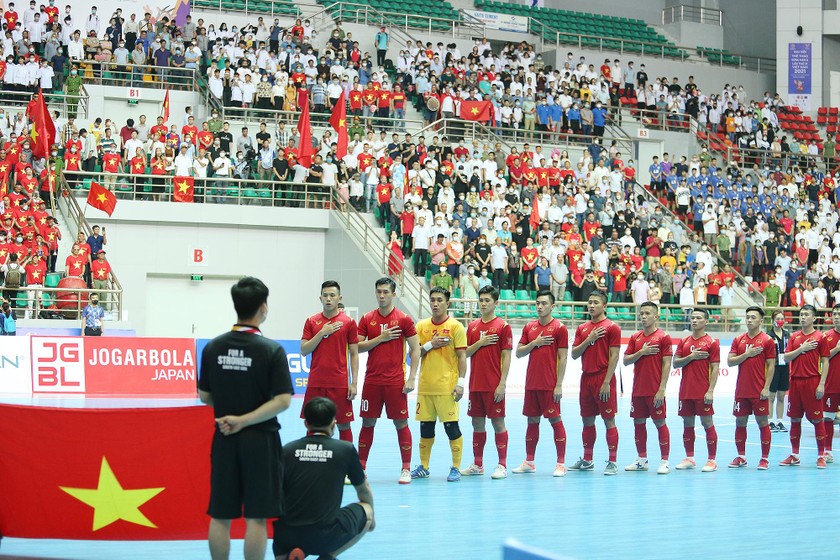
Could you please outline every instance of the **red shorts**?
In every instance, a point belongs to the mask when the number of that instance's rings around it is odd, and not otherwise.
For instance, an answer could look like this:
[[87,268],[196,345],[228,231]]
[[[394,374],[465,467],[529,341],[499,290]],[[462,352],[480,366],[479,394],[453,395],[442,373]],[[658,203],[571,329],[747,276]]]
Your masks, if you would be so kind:
[[497,404],[494,399],[494,392],[488,391],[471,391],[469,395],[468,408],[467,414],[471,417],[505,418],[505,402],[504,398]]
[[530,417],[537,417],[542,416],[546,418],[555,418],[561,415],[560,403],[554,401],[553,390],[526,390],[523,405],[523,415]]
[[632,397],[631,402],[631,407],[630,418],[652,418],[655,420],[666,419],[666,404],[664,399],[660,407],[655,407],[653,395],[644,397]]
[[678,416],[682,417],[695,416],[710,416],[714,415],[714,411],[713,404],[706,404],[703,398],[698,399],[680,399],[679,402]]
[[825,394],[823,398],[823,408],[824,412],[829,413],[836,413],[840,404],[840,393],[831,393],[829,394]]
[[407,396],[403,391],[403,386],[388,386],[365,384],[362,391],[362,398],[360,406],[360,416],[363,418],[380,418],[382,411],[384,405],[388,418],[393,420],[402,419],[408,419],[408,413]]
[[312,399],[316,397],[325,397],[331,399],[337,406],[336,419],[337,424],[348,423],[354,421],[354,415],[351,401],[347,399],[347,388],[325,388],[308,386],[304,396],[304,402],[301,408],[300,418],[304,418],[304,409],[307,403]]
[[616,380],[614,375],[610,382],[610,396],[606,402],[601,401],[599,394],[600,388],[607,373],[602,374],[584,374],[581,378],[581,384],[579,397],[581,417],[591,417],[599,415],[605,419],[615,417],[617,410],[617,401]]
[[823,418],[823,404],[822,400],[816,398],[816,390],[820,380],[819,376],[814,376],[806,378],[790,378],[790,389],[788,395],[788,402],[787,415],[791,418],[797,418],[801,419],[804,415],[809,421],[821,421]]
[[736,398],[733,407],[733,415],[739,417],[748,416],[752,414],[756,416],[767,416],[769,413],[769,400],[762,400],[758,398]]

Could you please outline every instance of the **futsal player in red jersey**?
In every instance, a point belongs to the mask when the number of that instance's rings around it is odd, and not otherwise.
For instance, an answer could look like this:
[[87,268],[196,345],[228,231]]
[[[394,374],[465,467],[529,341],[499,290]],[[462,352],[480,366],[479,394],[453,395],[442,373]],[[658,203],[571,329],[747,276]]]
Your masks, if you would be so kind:
[[807,304],[801,308],[799,316],[802,329],[791,336],[785,349],[784,359],[790,366],[790,387],[788,395],[788,415],[791,421],[791,427],[789,433],[792,451],[788,457],[780,462],[781,466],[800,466],[799,452],[802,429],[802,417],[805,416],[814,426],[818,453],[817,468],[826,468],[824,453],[823,398],[828,367],[820,371],[820,355],[828,356],[827,347],[821,343],[823,334],[813,328],[818,314],[814,305]]
[[[320,396],[331,399],[337,406],[337,424],[340,439],[352,443],[351,423],[354,418],[352,402],[357,393],[358,371],[358,335],[356,323],[338,308],[341,299],[340,286],[336,281],[329,280],[321,285],[320,299],[323,311],[308,318],[305,322],[300,348],[302,356],[312,355],[309,376],[303,404],[301,408],[301,418],[306,405],[312,398]],[[349,381],[348,378],[348,354],[349,358]]]
[[769,388],[774,374],[776,358],[776,347],[773,339],[761,330],[765,311],[756,305],[746,308],[746,319],[747,333],[737,336],[732,342],[727,361],[729,367],[739,366],[733,410],[736,421],[735,440],[738,456],[729,464],[730,468],[747,467],[746,452],[747,424],[749,416],[753,414],[760,429],[761,457],[757,469],[766,471],[769,467],[769,454],[771,442],[771,434],[768,422],[769,410]]
[[624,366],[634,365],[634,375],[632,391],[631,412],[635,430],[635,440],[638,456],[635,462],[625,468],[626,471],[648,471],[646,418],[651,418],[657,429],[661,455],[661,461],[656,473],[665,475],[670,473],[669,463],[670,435],[666,422],[666,412],[665,389],[670,374],[673,351],[673,343],[670,335],[658,328],[659,307],[654,302],[648,301],[641,304],[639,312],[643,329],[630,337],[623,361]]
[[[366,371],[362,392],[360,411],[362,426],[358,440],[359,458],[365,470],[374,436],[374,428],[384,406],[389,419],[393,420],[396,429],[402,464],[399,484],[411,483],[410,469],[412,438],[408,423],[408,411],[407,394],[413,389],[420,360],[420,350],[417,333],[412,319],[393,305],[397,285],[391,278],[383,277],[375,282],[375,292],[379,308],[364,315],[358,324],[359,352],[368,352]],[[408,346],[410,359],[410,373],[406,379],[406,342]]]
[[616,381],[614,376],[620,351],[621,337],[621,328],[606,317],[607,295],[601,292],[596,292],[590,295],[587,304],[590,320],[577,327],[572,348],[572,359],[582,358],[582,372],[580,392],[580,411],[583,422],[583,440],[584,456],[568,469],[573,470],[590,470],[594,469],[593,450],[596,439],[595,417],[599,414],[603,418],[606,429],[606,437],[609,453],[609,459],[604,475],[616,475],[618,471],[615,463],[619,437],[615,422],[615,417],[617,406]]
[[824,456],[827,463],[834,463],[832,447],[836,415],[840,401],[840,358],[836,358],[840,350],[840,303],[832,309],[832,320],[833,328],[823,334],[820,351],[821,355],[821,371],[827,371],[827,376],[825,382],[825,393],[823,399],[823,407],[825,439],[825,451]]
[[494,286],[485,286],[478,291],[478,302],[481,318],[471,322],[467,329],[467,343],[466,356],[470,361],[468,416],[472,417],[474,462],[467,468],[461,471],[463,475],[484,475],[483,453],[487,437],[485,420],[489,417],[495,433],[495,443],[498,455],[498,464],[491,476],[492,479],[502,479],[507,477],[506,461],[508,442],[508,434],[505,424],[505,399],[506,383],[511,360],[512,342],[512,333],[510,325],[495,314],[499,293]]
[[676,466],[677,470],[695,469],[696,465],[694,454],[695,432],[695,418],[699,415],[705,434],[708,453],[708,459],[701,472],[713,472],[717,470],[716,458],[717,442],[717,435],[713,420],[713,395],[719,372],[720,352],[720,343],[705,332],[708,321],[708,311],[704,309],[694,309],[690,315],[691,334],[680,341],[674,353],[673,364],[674,368],[682,368],[679,395],[679,416],[683,417],[684,426],[683,439],[687,457]]
[[527,418],[525,461],[518,467],[513,469],[514,473],[535,473],[534,457],[539,438],[540,416],[547,418],[552,427],[557,456],[557,460],[553,476],[562,478],[566,473],[565,461],[566,439],[566,432],[561,416],[562,384],[565,373],[568,351],[568,331],[566,326],[552,316],[555,300],[554,296],[549,290],[537,292],[536,305],[538,319],[530,322],[524,327],[516,352],[518,359],[528,355],[523,413]]

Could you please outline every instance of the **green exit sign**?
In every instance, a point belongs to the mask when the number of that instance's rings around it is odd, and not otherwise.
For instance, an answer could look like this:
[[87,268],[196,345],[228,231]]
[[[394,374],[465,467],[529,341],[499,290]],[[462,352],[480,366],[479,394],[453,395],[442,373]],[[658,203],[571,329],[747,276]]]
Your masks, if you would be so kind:
[[203,275],[195,274],[194,274],[190,276],[191,281],[202,281],[203,279]]
[[135,99],[129,99],[128,102],[129,105],[137,105],[139,104],[139,100]]

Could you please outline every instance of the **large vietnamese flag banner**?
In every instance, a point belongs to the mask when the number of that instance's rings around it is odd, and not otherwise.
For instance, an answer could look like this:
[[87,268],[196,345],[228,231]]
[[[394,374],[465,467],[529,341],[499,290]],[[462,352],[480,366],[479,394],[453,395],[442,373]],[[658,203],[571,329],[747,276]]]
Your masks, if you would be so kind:
[[490,120],[493,114],[493,107],[491,101],[483,101],[465,100],[461,102],[460,117],[465,120],[484,122]]
[[96,540],[193,540],[206,538],[209,519],[206,512],[209,497],[210,453],[214,424],[212,408],[206,406],[132,409],[74,409],[0,405],[0,425],[16,429],[4,429],[0,442],[0,534],[6,537]]

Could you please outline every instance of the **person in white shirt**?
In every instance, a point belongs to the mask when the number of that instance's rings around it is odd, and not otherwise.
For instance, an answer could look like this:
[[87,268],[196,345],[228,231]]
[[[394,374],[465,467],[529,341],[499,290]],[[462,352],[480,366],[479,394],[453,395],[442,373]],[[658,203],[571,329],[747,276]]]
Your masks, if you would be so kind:
[[184,144],[180,146],[179,154],[174,159],[174,175],[179,177],[186,176],[191,176],[191,173],[193,165],[193,158],[188,153],[188,146]]
[[[214,176],[220,178],[228,178],[232,175],[233,167],[230,159],[223,149],[213,162]],[[210,202],[223,203],[225,200],[225,195],[229,185],[229,181],[216,181],[215,186],[215,196],[208,196],[206,201]]]

